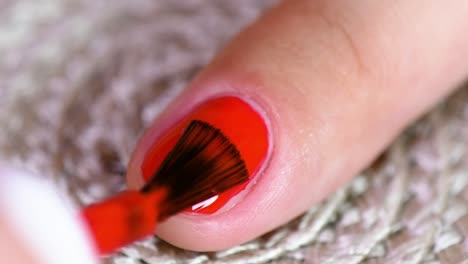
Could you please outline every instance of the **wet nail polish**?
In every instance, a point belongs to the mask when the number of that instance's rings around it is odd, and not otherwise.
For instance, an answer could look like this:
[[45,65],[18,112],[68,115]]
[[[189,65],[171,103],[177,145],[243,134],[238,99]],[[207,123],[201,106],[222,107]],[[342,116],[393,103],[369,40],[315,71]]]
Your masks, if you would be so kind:
[[249,175],[249,181],[243,184],[211,198],[206,200],[187,209],[188,212],[195,212],[205,214],[210,214],[214,213],[220,209],[235,196],[245,189],[252,180],[259,174],[260,170],[268,155],[269,150],[268,129],[264,119],[255,108],[245,101],[237,97],[231,96],[226,96],[209,100],[194,108],[192,112],[187,115],[173,126],[149,148],[143,159],[141,166],[142,174],[145,181],[149,180],[179,139],[187,125],[194,120],[198,120],[206,122],[219,129],[235,145],[246,165]]

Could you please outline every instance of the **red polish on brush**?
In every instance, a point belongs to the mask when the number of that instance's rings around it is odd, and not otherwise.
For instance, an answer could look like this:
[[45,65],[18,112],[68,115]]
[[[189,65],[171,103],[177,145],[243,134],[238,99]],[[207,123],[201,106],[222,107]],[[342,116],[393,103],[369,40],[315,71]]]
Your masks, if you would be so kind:
[[[222,208],[234,197],[246,188],[250,181],[254,179],[259,173],[269,153],[269,133],[264,119],[253,105],[238,97],[232,96],[224,96],[209,100],[195,107],[191,112],[176,123],[161,136],[156,138],[149,133],[144,134],[139,144],[139,147],[148,146],[145,150],[135,150],[142,155],[134,155],[135,160],[131,162],[137,165],[141,170],[142,177],[145,182],[149,181],[153,178],[153,174],[159,167],[168,154],[174,147],[187,125],[193,120],[202,120],[221,130],[240,153],[247,169],[250,174],[249,180],[230,189],[208,200],[194,206],[187,208],[186,212],[193,212],[205,214],[211,214],[216,212]],[[153,129],[158,129],[158,127],[153,127]]]
[[248,169],[237,148],[223,132],[209,123],[198,120],[192,120],[186,127],[182,135],[143,188],[139,191],[125,191],[105,201],[86,207],[82,213],[93,237],[97,248],[100,254],[109,254],[122,247],[152,234],[157,223],[194,205],[242,184],[249,180]]
[[[83,214],[101,254],[108,254],[121,247],[152,234],[157,223],[182,211],[210,214],[219,210],[233,197],[246,188],[247,184],[258,175],[269,152],[268,130],[263,118],[252,106],[242,99],[232,96],[226,96],[212,99],[194,108],[192,112],[180,120],[160,137],[154,138],[153,133],[145,133],[139,143],[131,164],[136,165],[147,184],[139,191],[127,191],[105,201],[85,208]],[[152,126],[147,132],[159,127]]]

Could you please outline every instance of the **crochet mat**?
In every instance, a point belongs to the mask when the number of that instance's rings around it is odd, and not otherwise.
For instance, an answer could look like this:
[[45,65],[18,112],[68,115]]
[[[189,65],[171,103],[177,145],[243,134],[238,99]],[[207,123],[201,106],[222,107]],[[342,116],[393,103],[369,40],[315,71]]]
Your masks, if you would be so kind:
[[[143,130],[165,106],[232,36],[274,3],[269,0],[179,0],[175,1],[133,0],[98,1],[94,0],[0,0],[0,159],[28,167],[53,180],[79,204],[87,204],[124,188],[125,166],[136,140]],[[468,233],[468,160],[465,153],[468,145],[468,87],[462,89],[404,132],[374,164],[322,204],[312,208],[299,218],[249,243],[220,252],[198,253],[178,249],[155,238],[137,243],[104,260],[105,263],[377,263],[468,263],[468,246],[465,238]]]

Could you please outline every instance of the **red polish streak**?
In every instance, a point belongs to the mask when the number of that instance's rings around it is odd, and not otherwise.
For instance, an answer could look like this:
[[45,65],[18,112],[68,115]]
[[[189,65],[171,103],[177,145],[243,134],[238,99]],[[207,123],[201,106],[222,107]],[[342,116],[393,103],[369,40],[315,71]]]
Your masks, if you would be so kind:
[[[239,98],[231,96],[213,99],[197,107],[189,114],[168,131],[151,146],[145,156],[141,166],[143,176],[145,181],[149,180],[160,165],[163,160],[174,146],[182,134],[186,126],[193,120],[199,120],[204,121],[221,130],[238,149],[245,163],[250,176],[249,181],[239,186],[233,188],[219,195],[217,200],[206,207],[195,210],[198,213],[211,214],[217,211],[221,208],[233,197],[245,188],[257,173],[265,159],[268,153],[268,131],[265,122],[258,112],[253,109],[249,104]],[[187,211],[193,211],[191,208]]]

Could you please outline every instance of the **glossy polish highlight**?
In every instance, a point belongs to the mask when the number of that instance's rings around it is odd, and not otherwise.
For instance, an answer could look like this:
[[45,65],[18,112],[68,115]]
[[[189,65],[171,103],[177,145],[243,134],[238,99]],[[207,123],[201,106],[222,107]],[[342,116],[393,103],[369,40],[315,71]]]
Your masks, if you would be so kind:
[[208,199],[187,209],[187,211],[205,214],[211,214],[216,212],[248,186],[259,172],[269,153],[269,135],[267,126],[265,121],[256,109],[246,102],[238,97],[230,96],[226,96],[209,100],[201,104],[190,113],[184,117],[159,138],[154,141],[155,142],[147,151],[141,164],[141,170],[144,180],[148,181],[158,169],[166,156],[173,148],[183,133],[188,124],[195,120],[199,120],[208,123],[222,132],[237,148],[245,164],[249,174],[249,181]]

